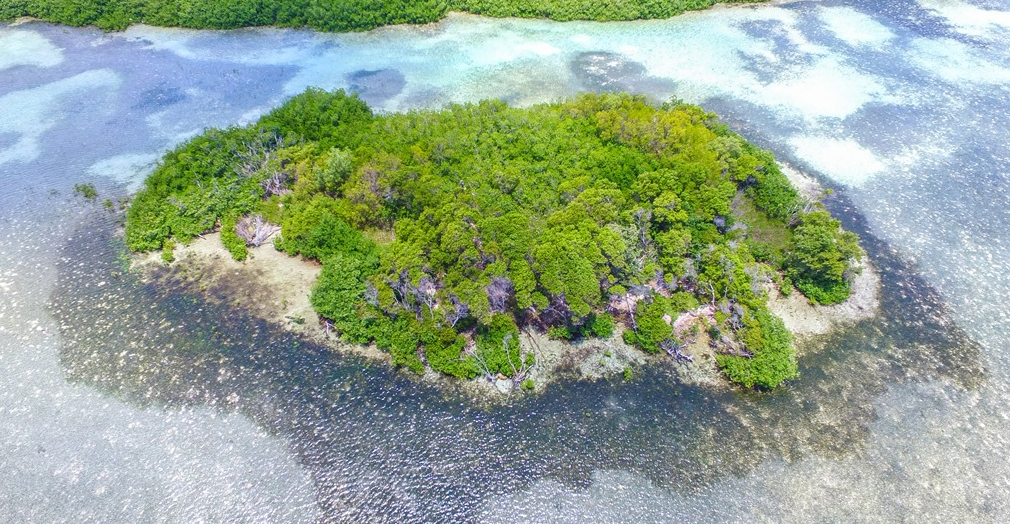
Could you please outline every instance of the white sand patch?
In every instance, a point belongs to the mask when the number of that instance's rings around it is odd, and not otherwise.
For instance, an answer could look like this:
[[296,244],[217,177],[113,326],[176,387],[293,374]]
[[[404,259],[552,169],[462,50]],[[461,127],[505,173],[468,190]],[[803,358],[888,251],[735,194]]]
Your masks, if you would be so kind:
[[819,60],[812,66],[801,71],[795,75],[767,85],[759,99],[765,104],[769,103],[780,106],[788,111],[800,114],[808,118],[828,117],[833,118],[844,118],[856,112],[866,104],[883,98],[887,93],[886,88],[870,76],[864,74],[832,57]]
[[817,200],[821,198],[824,189],[816,180],[806,174],[787,164],[782,162],[777,162],[781,172],[787,177],[790,182],[799,192],[802,197],[812,200]]
[[128,190],[132,193],[139,189],[142,182],[149,174],[153,172],[161,155],[160,153],[134,153],[114,156],[97,162],[88,168],[87,173],[92,176],[110,178],[128,185]]
[[928,9],[932,10],[945,18],[962,33],[973,36],[984,36],[995,30],[1010,28],[1010,12],[984,9],[955,0],[919,0],[919,4]]
[[561,50],[553,44],[537,39],[531,39],[524,35],[514,32],[508,31],[499,33],[497,38],[488,39],[464,51],[471,62],[480,65],[494,65],[513,61],[524,58],[543,57],[559,54]]
[[[98,89],[110,89],[118,86],[120,82],[119,76],[111,70],[104,69],[89,71],[32,89],[12,92],[0,97],[0,134],[9,133],[20,135],[20,139],[10,147],[0,151],[0,166],[9,162],[31,162],[41,154],[40,140],[44,134],[74,111],[66,111],[64,106],[74,97]],[[94,99],[80,103],[94,103]]]
[[820,136],[796,136],[788,141],[797,156],[818,171],[840,183],[858,187],[864,183],[871,177],[884,171],[886,166],[875,154],[861,146],[858,142],[850,139],[839,139]]
[[517,51],[521,53],[528,53],[540,56],[548,56],[556,54],[560,52],[560,49],[552,45],[545,42],[536,41],[534,42],[526,42],[519,45]]
[[167,147],[171,148],[196,136],[203,132],[204,128],[188,128],[176,123],[175,112],[174,108],[150,114],[145,119],[146,124],[151,128],[152,134],[166,140]]
[[861,46],[866,45],[879,46],[893,39],[894,35],[889,29],[872,18],[850,7],[823,7],[819,10],[818,15],[832,33],[841,40],[853,46]]
[[977,54],[973,49],[962,43],[949,39],[919,39],[911,44],[908,54],[909,62],[949,82],[968,82],[980,84],[998,85],[1010,83],[1010,70],[987,60]]
[[42,67],[50,67],[60,64],[64,59],[63,52],[43,36],[34,31],[5,29],[0,31],[0,71],[17,66],[26,65]]
[[[177,246],[170,273],[161,277],[176,279],[186,286],[203,293],[206,299],[236,306],[253,315],[341,351],[346,351],[380,361],[389,361],[389,355],[373,347],[339,343],[335,336],[329,336],[317,320],[317,315],[311,305],[310,295],[322,266],[316,262],[290,256],[274,248],[270,242],[262,246],[249,248],[249,255],[245,262],[235,262],[221,243],[219,233],[210,233],[194,240],[187,246]],[[135,264],[147,278],[160,278],[155,270],[163,265],[159,252],[136,257]]]
[[850,298],[841,304],[826,306],[813,306],[802,294],[795,290],[787,297],[782,296],[774,286],[769,286],[769,299],[768,306],[771,311],[782,319],[786,327],[797,337],[825,334],[837,327],[873,317],[880,311],[880,277],[873,266],[864,263],[859,274],[853,279]]
[[279,100],[277,103],[264,105],[256,107],[242,114],[237,120],[236,125],[242,126],[249,125],[256,122],[261,117],[280,105]]
[[[285,45],[243,46],[228,47],[207,39],[213,37],[214,33],[200,30],[176,28],[155,27],[137,24],[114,36],[145,44],[145,48],[151,50],[166,51],[188,60],[203,61],[213,60],[252,65],[282,65],[302,62],[309,58],[312,45],[298,46]],[[263,40],[268,40],[272,35],[283,34],[283,30],[268,28],[250,28],[242,31],[261,33]]]
[[[759,9],[731,9],[720,12],[720,19],[701,13],[680,18],[684,30],[645,35],[635,53],[627,53],[629,57],[645,64],[652,75],[669,78],[677,82],[677,96],[691,103],[702,103],[714,96],[727,96],[779,111],[789,118],[845,118],[871,102],[891,99],[887,89],[876,77],[865,73],[826,49],[809,41],[797,28],[796,14],[784,9],[770,7]],[[766,36],[745,32],[741,27],[752,22],[776,22],[776,28]],[[776,67],[775,80],[770,82],[752,70],[755,61]],[[785,52],[776,36],[785,38],[791,47]]]

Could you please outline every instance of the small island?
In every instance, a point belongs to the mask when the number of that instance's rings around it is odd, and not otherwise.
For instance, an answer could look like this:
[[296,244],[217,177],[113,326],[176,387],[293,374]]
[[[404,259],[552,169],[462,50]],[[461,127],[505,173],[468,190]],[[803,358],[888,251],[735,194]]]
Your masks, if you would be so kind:
[[125,236],[128,247],[136,252],[161,251],[164,263],[173,263],[175,248],[214,231],[236,261],[269,242],[286,256],[316,261],[322,265],[309,299],[323,329],[348,343],[387,352],[393,364],[420,374],[434,373],[463,380],[505,381],[531,390],[537,359],[534,334],[563,342],[614,338],[641,353],[690,362],[696,356],[686,349],[702,340],[726,379],[747,388],[770,389],[798,375],[791,333],[768,306],[769,291],[782,296],[797,290],[813,303],[836,304],[847,300],[862,253],[855,234],[845,231],[816,200],[801,196],[767,151],[756,148],[703,109],[674,101],[658,107],[630,94],[588,94],[563,102],[516,109],[498,101],[376,116],[356,95],[310,89],[248,126],[209,130],[169,152],[127,209]]

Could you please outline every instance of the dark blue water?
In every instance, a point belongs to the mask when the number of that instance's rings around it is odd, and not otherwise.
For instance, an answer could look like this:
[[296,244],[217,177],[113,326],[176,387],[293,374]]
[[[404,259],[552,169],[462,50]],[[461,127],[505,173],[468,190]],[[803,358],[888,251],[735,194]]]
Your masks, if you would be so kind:
[[[206,522],[687,521],[1003,521],[1010,512],[1006,495],[1010,433],[1003,408],[1010,397],[1002,342],[1010,338],[1007,227],[1010,223],[1007,150],[1010,6],[924,2],[807,2],[716,10],[665,21],[606,24],[452,18],[435,26],[336,36],[290,31],[195,32],[137,27],[119,36],[34,23],[0,30],[0,259],[0,466],[15,473],[0,480],[0,519],[15,522]],[[587,90],[624,89],[701,103],[749,137],[838,190],[827,205],[862,235],[883,282],[883,315],[810,343],[797,383],[765,396],[678,384],[670,368],[641,370],[633,381],[568,382],[498,407],[481,407],[380,366],[335,355],[246,315],[167,286],[144,284],[123,269],[115,216],[70,195],[73,183],[94,182],[104,198],[121,195],[137,184],[165,149],[206,127],[246,122],[308,85],[351,88],[385,111],[497,96],[524,105]]]

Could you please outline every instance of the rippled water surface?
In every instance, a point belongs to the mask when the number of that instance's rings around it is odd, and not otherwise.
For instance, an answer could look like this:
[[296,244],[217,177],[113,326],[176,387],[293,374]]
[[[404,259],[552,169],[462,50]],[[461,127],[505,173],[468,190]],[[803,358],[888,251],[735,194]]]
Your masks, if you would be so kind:
[[[724,8],[668,20],[610,24],[499,20],[454,15],[440,24],[343,35],[271,30],[204,32],[136,27],[118,35],[32,23],[0,28],[0,426],[0,522],[1004,522],[1010,519],[1010,371],[1006,343],[1010,337],[1010,139],[1010,4],[999,1],[826,1]],[[388,369],[330,353],[241,313],[180,292],[141,283],[125,269],[115,216],[72,195],[74,183],[94,182],[105,199],[132,192],[166,149],[208,127],[245,123],[308,86],[352,88],[373,105],[389,112],[494,97],[525,105],[595,90],[632,90],[663,100],[675,96],[720,113],[731,126],[837,190],[827,205],[862,236],[883,280],[884,315],[809,343],[800,379],[788,388],[763,396],[679,385],[666,368],[641,372],[633,382],[566,383],[498,408],[480,408]]]

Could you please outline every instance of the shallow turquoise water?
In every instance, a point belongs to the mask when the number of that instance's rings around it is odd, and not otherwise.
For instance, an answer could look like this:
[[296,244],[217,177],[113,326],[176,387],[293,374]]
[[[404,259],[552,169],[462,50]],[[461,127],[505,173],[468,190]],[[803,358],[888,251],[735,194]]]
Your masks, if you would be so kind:
[[[41,522],[569,521],[653,522],[682,521],[836,521],[1003,522],[1010,515],[1007,353],[1009,306],[1010,155],[1005,130],[1010,122],[1010,6],[997,2],[921,2],[820,2],[711,10],[664,21],[607,24],[501,20],[454,16],[440,24],[345,35],[269,30],[202,32],[136,27],[120,35],[32,24],[0,29],[0,301],[0,466],[0,521]],[[394,373],[335,357],[241,315],[139,283],[119,271],[111,217],[69,195],[73,183],[93,180],[105,196],[133,189],[165,149],[207,127],[247,122],[308,85],[353,88],[377,107],[391,111],[497,97],[522,105],[552,100],[584,90],[622,89],[702,103],[749,137],[839,190],[829,206],[866,237],[874,260],[883,270],[887,315],[823,342],[827,350],[804,360],[803,378],[786,391],[757,398],[682,386],[657,369],[629,385],[604,383],[559,385],[542,397],[490,412],[438,394]]]

